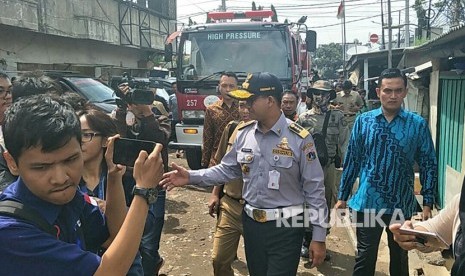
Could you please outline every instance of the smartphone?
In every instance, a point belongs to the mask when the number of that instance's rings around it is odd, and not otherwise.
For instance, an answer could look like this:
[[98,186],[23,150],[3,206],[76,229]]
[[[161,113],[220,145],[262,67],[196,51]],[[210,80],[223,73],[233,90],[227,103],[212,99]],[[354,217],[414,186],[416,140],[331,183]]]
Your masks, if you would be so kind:
[[430,247],[441,249],[447,249],[450,247],[449,246],[440,236],[435,233],[428,232],[411,229],[405,228],[400,228],[399,230],[401,234],[413,235],[417,237],[416,238],[417,242],[423,245],[426,245]]
[[151,141],[140,140],[123,138],[119,138],[115,140],[113,156],[113,163],[133,167],[135,162],[138,157],[140,152],[143,150],[150,154],[155,147],[156,143]]
[[129,93],[131,100],[130,98],[131,103],[136,104],[146,105],[150,105],[153,103],[154,99],[154,94],[149,90],[135,89],[130,95]]

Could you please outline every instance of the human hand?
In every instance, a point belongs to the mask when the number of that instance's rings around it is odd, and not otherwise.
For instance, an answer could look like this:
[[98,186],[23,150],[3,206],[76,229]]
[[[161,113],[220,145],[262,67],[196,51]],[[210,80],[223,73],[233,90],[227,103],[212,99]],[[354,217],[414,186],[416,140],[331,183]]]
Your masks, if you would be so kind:
[[122,177],[126,171],[126,166],[119,164],[114,164],[113,162],[114,148],[114,141],[119,138],[121,138],[119,134],[116,135],[109,138],[108,139],[107,144],[107,148],[105,154],[105,158],[108,170],[108,174],[112,176],[118,177]]
[[188,171],[184,168],[172,162],[171,166],[173,170],[173,171],[163,174],[163,178],[161,182],[160,181],[160,186],[169,191],[173,189],[175,187],[181,187],[187,185],[189,182],[189,175]]
[[101,212],[104,214],[106,209],[106,201],[102,199],[95,197],[90,197],[96,201]]
[[118,84],[118,89],[125,95],[129,92],[131,88],[130,88],[128,83],[123,83],[119,85]]
[[394,240],[399,244],[399,246],[405,250],[409,250],[416,249],[420,247],[418,242],[416,240],[416,236],[414,235],[404,234],[400,232],[400,228],[414,229],[411,221],[405,221],[402,225],[399,223],[393,224],[389,226],[389,230],[393,233]]
[[432,212],[431,207],[427,206],[423,206],[422,220],[425,221],[431,218],[432,218]]
[[220,201],[219,196],[215,195],[211,195],[208,205],[209,213],[211,217],[215,217],[215,213],[216,215],[218,213],[219,203]]
[[153,115],[152,108],[152,106],[150,105],[133,104],[129,104],[128,106],[130,111],[133,112],[134,116],[140,119],[141,118],[147,117]]
[[157,186],[162,178],[163,174],[163,163],[161,155],[161,151],[163,147],[161,144],[157,143],[153,151],[149,154],[145,151],[141,151],[138,157],[135,162],[133,174],[137,186],[143,188],[153,188]]
[[326,256],[326,247],[325,242],[311,241],[309,248],[309,257],[312,261],[312,265],[311,268],[318,266],[323,263]]

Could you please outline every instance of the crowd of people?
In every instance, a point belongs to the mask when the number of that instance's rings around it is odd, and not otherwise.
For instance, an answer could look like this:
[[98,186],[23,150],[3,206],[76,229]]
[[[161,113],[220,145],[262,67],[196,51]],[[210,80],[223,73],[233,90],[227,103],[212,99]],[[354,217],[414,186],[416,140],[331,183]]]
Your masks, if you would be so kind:
[[[326,249],[326,237],[330,232],[335,213],[329,210],[349,208],[356,225],[357,251],[353,275],[374,275],[378,248],[382,232],[387,231],[391,275],[409,275],[407,250],[418,249],[426,252],[436,249],[419,241],[417,236],[403,232],[402,227],[439,234],[449,245],[453,244],[456,260],[452,273],[459,276],[465,273],[465,251],[462,224],[465,220],[465,202],[458,194],[450,205],[432,219],[431,211],[435,203],[437,180],[437,157],[427,122],[419,116],[402,108],[407,92],[407,79],[399,69],[387,69],[379,76],[376,91],[381,107],[368,110],[366,90],[357,90],[349,80],[339,83],[316,79],[308,89],[298,92],[284,90],[278,77],[266,72],[249,74],[241,85],[233,72],[222,72],[218,83],[219,101],[207,107],[205,115],[201,170],[188,170],[174,163],[168,164],[168,141],[175,138],[172,130],[179,119],[174,92],[166,103],[159,99],[149,105],[124,102],[109,116],[72,92],[63,91],[56,82],[37,72],[25,74],[12,83],[8,75],[0,72],[0,120],[1,124],[0,155],[0,265],[5,275],[157,275],[165,261],[158,252],[164,220],[166,191],[189,184],[213,187],[207,207],[209,214],[217,219],[213,243],[212,263],[214,275],[234,275],[232,264],[236,258],[240,237],[244,238],[247,265],[250,275],[296,275],[300,257],[308,259],[315,268],[332,257]],[[121,137],[156,142],[153,152],[141,152],[132,168],[113,163],[113,144]],[[421,208],[423,222],[414,225],[410,220],[419,209],[413,187],[415,162],[419,168],[423,199]],[[124,95],[132,90],[126,83],[117,87]],[[352,189],[358,178],[358,189]]]

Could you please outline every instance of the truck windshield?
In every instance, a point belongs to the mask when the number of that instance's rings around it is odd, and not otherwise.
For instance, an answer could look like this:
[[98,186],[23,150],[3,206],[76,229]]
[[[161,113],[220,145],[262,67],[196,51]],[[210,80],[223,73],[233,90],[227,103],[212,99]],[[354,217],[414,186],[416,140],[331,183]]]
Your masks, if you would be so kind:
[[181,63],[183,70],[182,74],[185,79],[199,79],[219,71],[248,72],[252,72],[267,71],[274,74],[280,78],[291,78],[291,71],[289,59],[289,49],[288,44],[284,30],[261,30],[259,31],[217,31],[190,33],[183,34],[180,46],[180,50],[183,55]]

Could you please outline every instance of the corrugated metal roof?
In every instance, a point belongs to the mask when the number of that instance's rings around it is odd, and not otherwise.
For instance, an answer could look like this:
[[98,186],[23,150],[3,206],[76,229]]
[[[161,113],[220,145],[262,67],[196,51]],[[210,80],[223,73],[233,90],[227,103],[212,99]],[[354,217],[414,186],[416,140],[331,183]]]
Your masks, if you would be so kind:
[[461,33],[463,32],[465,36],[465,24],[460,25],[452,28],[448,31],[433,39],[421,45],[414,47],[407,48],[406,47],[405,52],[417,51],[425,49],[428,49],[437,44],[441,44],[447,41],[440,41],[443,40],[448,40],[448,37],[451,37],[460,32]]

